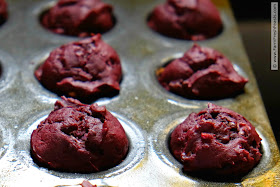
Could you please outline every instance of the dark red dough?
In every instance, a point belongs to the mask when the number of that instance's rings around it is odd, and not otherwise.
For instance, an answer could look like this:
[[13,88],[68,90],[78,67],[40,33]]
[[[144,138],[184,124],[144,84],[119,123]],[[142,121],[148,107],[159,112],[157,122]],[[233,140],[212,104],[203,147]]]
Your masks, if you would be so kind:
[[215,36],[221,32],[222,28],[222,23],[219,12],[213,3],[209,0],[168,0],[163,4],[159,5],[155,7],[150,16],[148,20],[148,26],[155,31],[166,36],[174,38],[190,40],[203,40]]
[[46,13],[42,15],[41,22],[42,25],[53,32],[60,34],[79,36],[81,37],[88,36],[92,33],[103,33],[109,30],[114,26],[114,22],[112,13],[113,9],[111,5],[104,3],[100,0],[59,0],[56,5],[49,9]]
[[249,121],[239,114],[228,109],[209,103],[207,108],[197,113],[192,113],[179,125],[175,129],[171,134],[170,147],[171,151],[175,158],[181,162],[184,166],[184,171],[188,172],[209,173],[212,175],[237,175],[244,174],[251,170],[260,160],[262,155],[260,152],[261,139],[254,128]]
[[119,83],[122,77],[122,71],[119,57],[115,50],[101,39],[101,35],[98,34],[90,38],[84,39],[83,40],[66,44],[52,51],[49,56],[45,61],[35,72],[36,78],[41,82],[43,86],[59,95],[64,95],[76,98],[82,100],[82,101],[93,100],[100,97],[111,96],[116,95],[120,89]]
[[7,20],[8,16],[7,4],[5,0],[0,0],[0,25],[2,24]]
[[34,159],[41,164],[53,169],[62,171],[86,173],[104,170],[115,166],[121,162],[125,157],[127,153],[129,144],[127,137],[123,128],[119,121],[103,106],[98,106],[97,104],[87,105],[81,103],[77,100],[70,98],[61,97],[64,100],[55,102],[55,108],[44,121],[41,122],[31,135],[31,152]]
[[199,45],[195,44],[192,48],[185,52],[184,56],[180,58],[176,59],[171,62],[166,66],[157,71],[157,76],[158,80],[163,87],[167,90],[171,92],[175,93],[184,97],[196,98],[201,99],[215,99],[229,97],[237,94],[243,91],[244,87],[248,80],[238,74],[234,69],[231,63],[224,55],[213,49],[204,47],[200,47]]

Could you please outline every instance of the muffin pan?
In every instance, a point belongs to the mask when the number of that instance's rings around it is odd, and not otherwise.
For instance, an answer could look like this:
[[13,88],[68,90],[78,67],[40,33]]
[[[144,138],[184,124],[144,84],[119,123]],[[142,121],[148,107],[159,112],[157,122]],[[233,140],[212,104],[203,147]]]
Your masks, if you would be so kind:
[[[34,163],[30,155],[30,135],[40,121],[46,117],[53,108],[54,102],[60,98],[55,94],[45,89],[34,77],[34,71],[46,58],[52,49],[68,42],[79,40],[81,38],[60,35],[52,33],[41,26],[39,21],[41,13],[52,5],[55,1],[41,0],[7,0],[9,7],[9,18],[0,28],[0,63],[2,72],[0,79],[0,111],[0,186],[79,186],[84,180],[88,180],[93,184],[100,186],[140,187],[163,186],[280,186],[280,173],[279,152],[258,88],[257,84],[245,51],[228,1],[213,0],[220,12],[223,23],[223,31],[214,38],[196,42],[202,46],[211,47],[219,51],[231,60],[238,73],[249,79],[244,92],[233,98],[214,100],[193,100],[180,97],[164,90],[157,81],[155,73],[157,69],[170,60],[181,55],[193,45],[193,41],[174,39],[163,36],[151,30],[147,25],[147,19],[154,6],[164,1],[133,0],[135,1],[121,0],[117,1],[103,0],[105,2],[113,5],[116,23],[113,29],[103,34],[102,39],[114,48],[120,56],[123,71],[120,94],[112,98],[102,98],[96,101],[99,105],[103,105],[119,119],[125,130],[130,142],[129,153],[122,163],[117,166],[105,171],[87,174],[60,172],[41,167]],[[193,176],[182,171],[182,165],[171,154],[168,148],[169,137],[172,130],[192,112],[197,112],[206,107],[208,102],[226,107],[246,117],[255,127],[262,139],[262,150],[263,156],[259,164],[249,173],[241,178],[210,178],[206,176]]]

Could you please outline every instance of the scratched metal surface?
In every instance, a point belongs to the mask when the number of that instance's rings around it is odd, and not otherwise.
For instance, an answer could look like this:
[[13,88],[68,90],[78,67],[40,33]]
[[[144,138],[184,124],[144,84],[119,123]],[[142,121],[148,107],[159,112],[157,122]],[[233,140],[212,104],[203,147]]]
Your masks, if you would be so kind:
[[155,70],[172,58],[182,55],[186,50],[190,48],[193,42],[168,38],[153,32],[146,26],[146,20],[153,7],[164,1],[136,0],[131,1],[123,0],[103,0],[113,5],[117,22],[114,28],[103,35],[103,40],[115,48],[121,58],[124,74],[120,94],[113,98],[101,99],[97,101],[100,105],[105,105],[122,123],[130,141],[130,149],[127,157],[121,164],[109,170],[90,174],[67,173],[50,170],[37,166],[30,156],[30,135],[41,120],[45,118],[52,109],[54,103],[59,97],[43,88],[36,80],[33,75],[35,69],[47,56],[51,50],[67,42],[78,40],[78,38],[53,34],[41,27],[38,20],[40,14],[54,3],[54,1],[40,0],[7,0],[9,7],[9,19],[0,29],[0,60],[2,71],[0,82],[0,186],[79,186],[84,179],[100,186],[138,187],[189,186],[279,186],[280,177],[279,153],[250,64],[245,51],[228,1],[220,0],[214,1],[220,12],[224,26],[223,32],[214,38],[197,42],[201,45],[214,48],[226,55],[233,63],[238,72],[249,79],[249,83],[245,86],[245,92],[234,98],[210,101],[214,103],[231,109],[245,116],[256,128],[262,139],[262,146],[263,156],[260,163],[249,173],[240,179],[213,179],[191,176],[182,172],[182,165],[172,157],[167,147],[168,137],[173,128],[192,112],[196,112],[206,107],[208,101],[204,101],[185,99],[165,91],[157,82],[155,76]]

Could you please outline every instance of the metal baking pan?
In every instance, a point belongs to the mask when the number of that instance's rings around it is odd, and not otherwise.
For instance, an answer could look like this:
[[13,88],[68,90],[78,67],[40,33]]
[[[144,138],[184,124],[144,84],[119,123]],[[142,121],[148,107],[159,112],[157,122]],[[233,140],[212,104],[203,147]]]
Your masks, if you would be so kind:
[[[242,75],[249,79],[249,83],[245,86],[245,92],[233,98],[210,101],[191,100],[180,97],[166,91],[158,84],[155,74],[156,69],[173,58],[180,56],[193,45],[192,41],[173,39],[162,36],[150,30],[146,23],[147,17],[155,5],[164,1],[136,0],[131,1],[123,0],[114,1],[104,0],[114,6],[114,14],[117,21],[115,27],[103,35],[103,40],[116,49],[121,59],[124,75],[121,84],[120,94],[112,98],[99,99],[96,103],[106,106],[121,122],[129,138],[130,144],[130,150],[125,160],[119,165],[108,170],[96,173],[86,174],[59,172],[40,167],[34,163],[30,155],[30,135],[40,121],[46,117],[53,108],[53,104],[59,97],[42,87],[34,77],[34,71],[38,66],[48,55],[51,50],[67,42],[79,40],[79,38],[54,34],[44,29],[39,22],[40,14],[52,5],[55,1],[41,0],[7,0],[9,7],[9,20],[0,27],[0,60],[2,72],[0,84],[0,186],[79,186],[84,180],[88,180],[93,184],[100,186],[140,187],[187,186],[280,186],[280,174],[279,151],[270,125],[264,107],[253,72],[244,49],[229,2],[217,0],[214,1],[220,12],[224,27],[222,32],[217,37],[197,42],[201,46],[211,47],[221,52],[231,60],[236,70]],[[249,173],[240,179],[233,179],[224,180],[194,177],[182,172],[182,165],[172,157],[167,145],[169,135],[172,129],[192,112],[196,112],[206,107],[209,101],[236,111],[248,119],[256,128],[262,139],[262,148],[263,156],[259,164]]]

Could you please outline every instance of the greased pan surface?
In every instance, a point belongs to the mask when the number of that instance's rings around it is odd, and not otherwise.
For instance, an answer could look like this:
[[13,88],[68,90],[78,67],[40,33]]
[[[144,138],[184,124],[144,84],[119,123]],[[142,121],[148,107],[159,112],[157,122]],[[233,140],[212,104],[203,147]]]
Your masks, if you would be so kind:
[[[79,186],[83,180],[88,180],[93,184],[100,186],[140,187],[185,186],[278,186],[280,182],[280,177],[279,151],[262,102],[255,78],[246,54],[228,1],[216,0],[214,1],[220,12],[224,27],[222,33],[215,37],[207,40],[196,42],[202,46],[211,47],[221,52],[231,60],[237,72],[249,79],[249,83],[245,86],[245,92],[234,98],[210,101],[191,100],[180,97],[166,91],[158,84],[155,74],[156,69],[173,58],[180,56],[193,45],[192,41],[173,39],[162,36],[150,30],[146,23],[148,16],[154,6],[164,1],[135,0],[131,1],[120,0],[116,1],[103,1],[114,5],[114,12],[117,22],[114,28],[103,35],[103,40],[113,47],[118,53],[121,59],[124,75],[121,84],[120,94],[112,98],[99,99],[96,103],[103,105],[119,119],[125,130],[130,142],[130,148],[127,157],[120,165],[105,171],[89,174],[68,173],[55,171],[40,167],[34,163],[30,155],[30,135],[41,120],[45,118],[53,108],[53,104],[59,97],[42,87],[34,77],[34,71],[44,60],[53,49],[68,42],[80,39],[76,37],[71,37],[54,34],[44,29],[39,23],[39,17],[42,12],[55,3],[54,1],[40,0],[7,0],[9,7],[9,20],[0,27],[0,60],[2,72],[0,83],[0,186]],[[247,118],[255,127],[262,139],[262,148],[263,156],[260,163],[247,175],[240,179],[227,179],[200,177],[191,176],[182,172],[182,165],[174,159],[168,149],[168,138],[172,130],[192,112],[197,112],[206,107],[209,101],[235,111]]]

